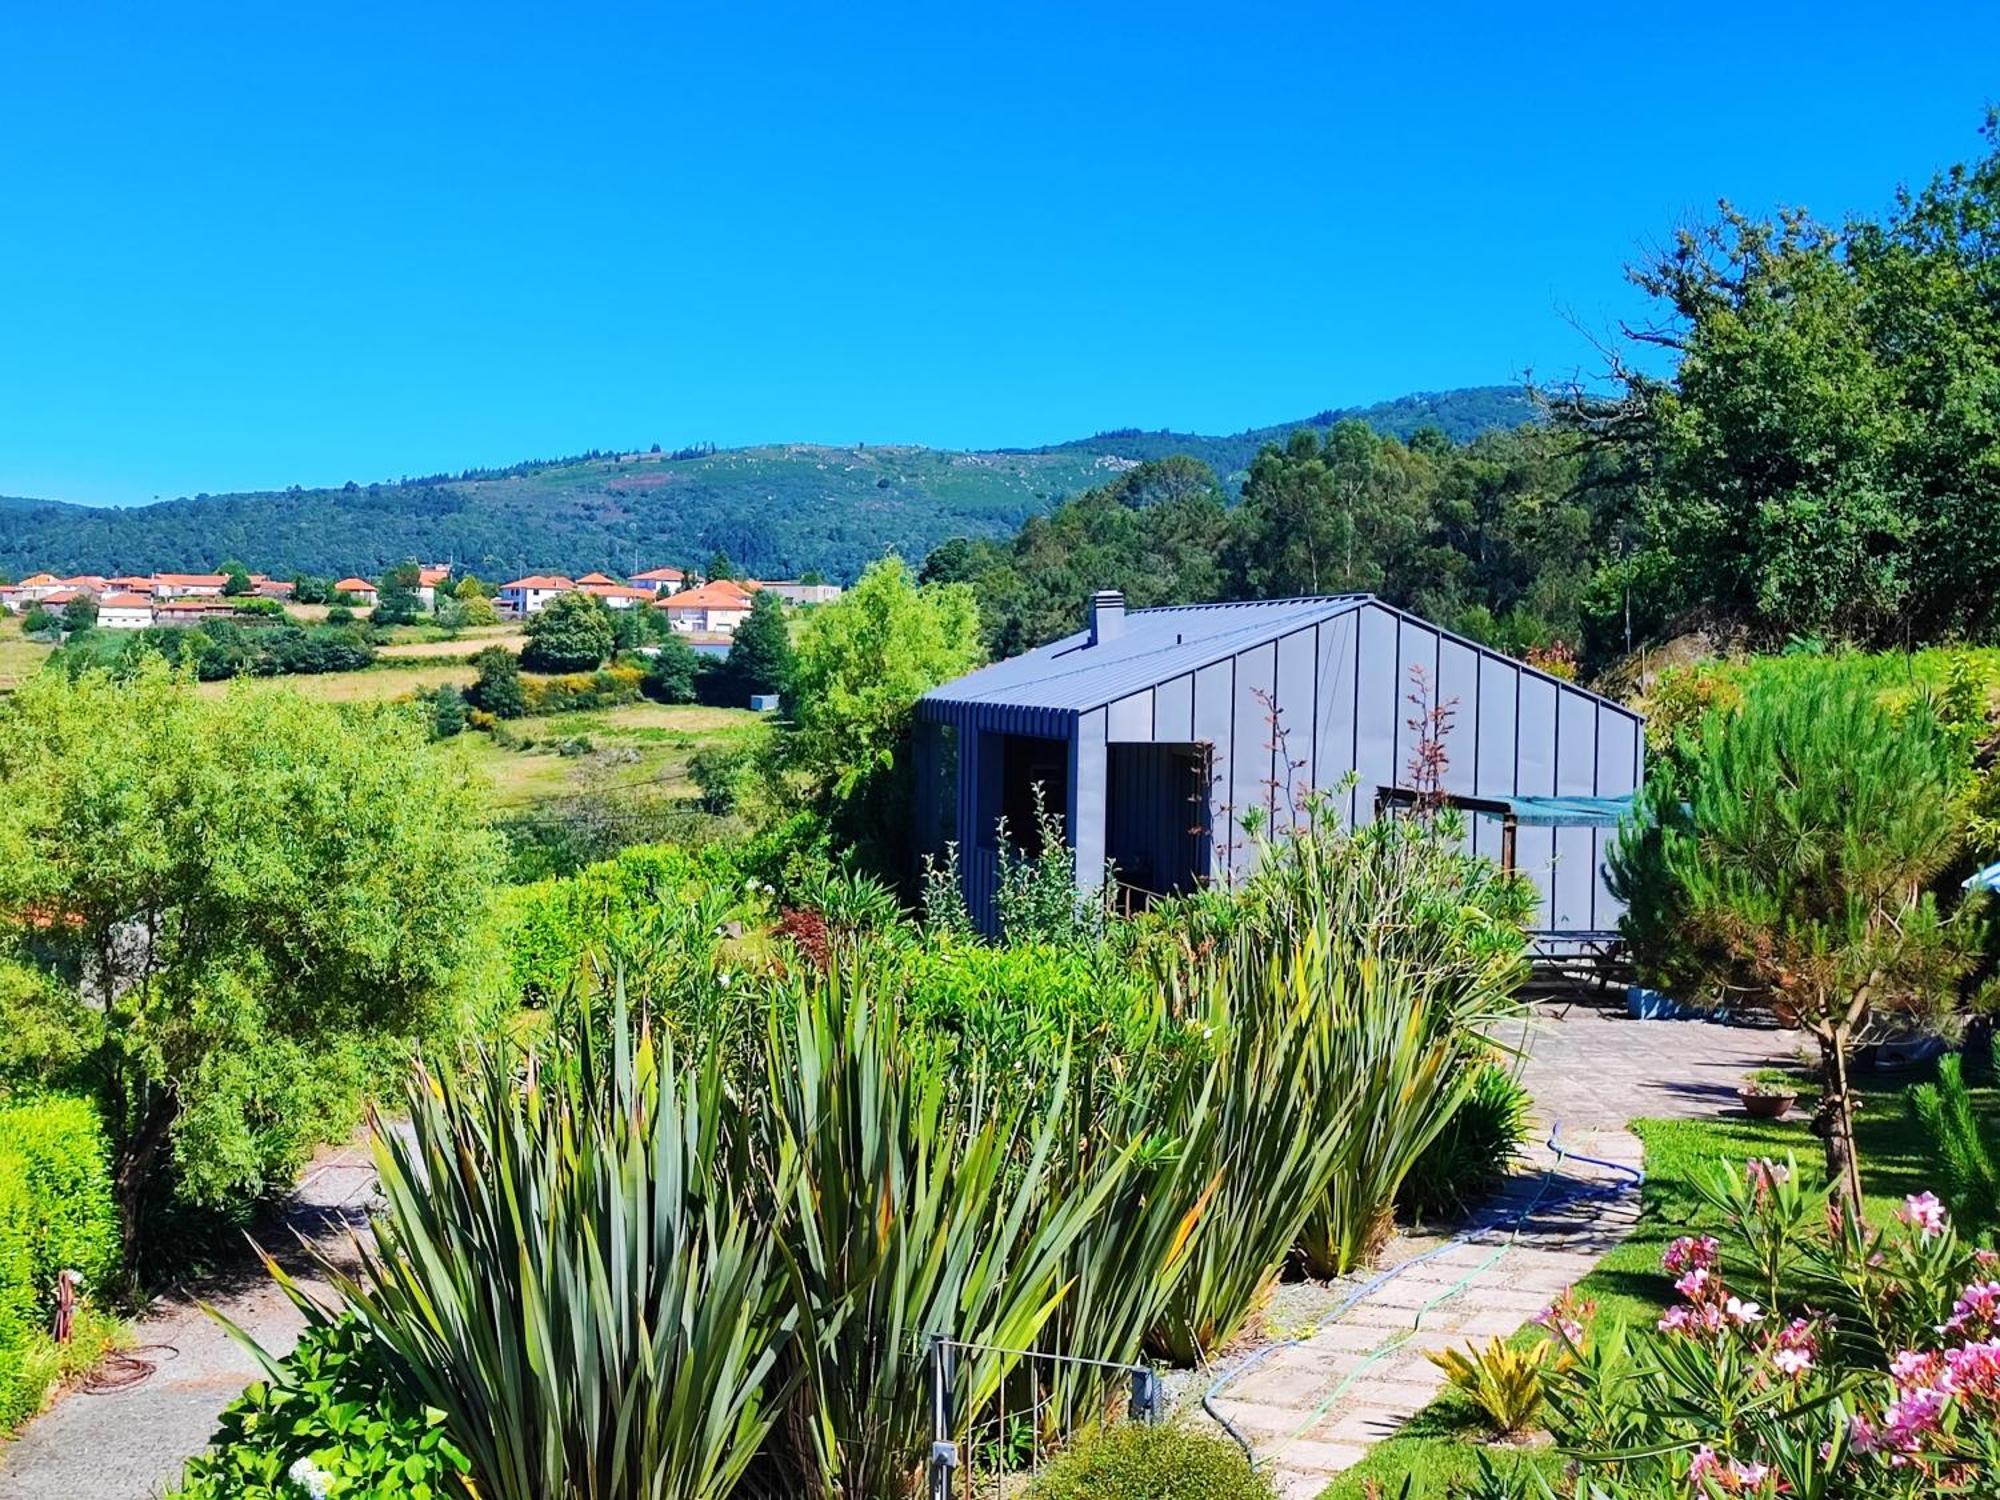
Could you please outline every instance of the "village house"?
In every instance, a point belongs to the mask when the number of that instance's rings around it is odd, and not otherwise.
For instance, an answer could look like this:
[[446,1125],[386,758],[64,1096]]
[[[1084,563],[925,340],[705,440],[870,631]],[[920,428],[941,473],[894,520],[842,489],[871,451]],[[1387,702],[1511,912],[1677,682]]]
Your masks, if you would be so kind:
[[136,592],[114,592],[100,598],[97,627],[108,630],[135,630],[149,628],[153,623],[153,602],[147,595]]
[[496,597],[496,604],[500,611],[521,619],[537,613],[558,595],[574,591],[577,585],[573,580],[561,575],[529,575],[501,585]]
[[182,626],[200,624],[204,619],[227,616],[235,610],[235,601],[219,596],[194,596],[161,599],[156,596],[152,606],[153,624],[161,626]]
[[631,581],[633,585],[646,588],[659,596],[671,595],[685,586],[686,577],[682,570],[669,567],[660,567],[636,574]]
[[295,595],[296,586],[292,581],[274,579],[257,575],[251,575],[256,596],[289,602]]
[[656,606],[664,611],[673,629],[685,633],[733,634],[750,612],[752,600],[750,589],[727,580],[718,580],[665,597]]
[[344,594],[354,603],[371,606],[377,602],[378,591],[375,585],[367,580],[356,577],[348,577],[337,582],[333,587],[336,594]]
[[23,608],[45,599],[62,588],[62,584],[54,575],[44,572],[36,572],[0,591],[0,600],[4,600],[10,607]]
[[155,597],[164,600],[221,596],[227,584],[226,576],[219,573],[192,574],[160,573],[153,578]]
[[452,568],[447,564],[419,565],[417,596],[425,608],[436,611],[438,590],[448,584]]
[[611,581],[594,582],[588,577],[578,582],[578,591],[599,599],[607,608],[623,610],[652,602],[657,596],[649,589],[618,584]]

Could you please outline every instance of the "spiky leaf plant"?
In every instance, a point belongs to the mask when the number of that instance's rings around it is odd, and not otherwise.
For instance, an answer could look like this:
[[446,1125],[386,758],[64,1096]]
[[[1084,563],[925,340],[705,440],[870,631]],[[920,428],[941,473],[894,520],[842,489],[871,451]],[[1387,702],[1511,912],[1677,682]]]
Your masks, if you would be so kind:
[[848,955],[821,978],[806,978],[792,1005],[775,1012],[770,1037],[766,1148],[786,1186],[776,1227],[808,1331],[801,1351],[806,1370],[795,1421],[774,1456],[792,1468],[786,1493],[888,1498],[909,1492],[930,1436],[927,1364],[935,1338],[956,1340],[950,1404],[960,1415],[983,1408],[1018,1362],[1010,1352],[1035,1347],[1070,1286],[1064,1270],[1071,1248],[1124,1183],[1132,1153],[1115,1149],[1058,1189],[1056,1160],[1066,1149],[1067,1081],[1059,1074],[1044,1101],[1030,1104],[991,1085],[973,1059],[950,1065],[938,1050],[903,1032],[879,972]]
[[[792,1315],[763,1234],[732,1206],[724,1122],[732,1115],[715,1062],[662,1056],[628,1024],[620,988],[607,1049],[583,1037],[526,1056],[490,1050],[461,1075],[418,1070],[408,1091],[409,1125],[375,1125],[375,1156],[387,1205],[355,1276],[322,1260],[320,1269],[414,1399],[443,1412],[483,1500],[706,1500],[731,1494],[788,1395],[778,1359],[791,1337]],[[334,1318],[272,1267],[313,1324]]]

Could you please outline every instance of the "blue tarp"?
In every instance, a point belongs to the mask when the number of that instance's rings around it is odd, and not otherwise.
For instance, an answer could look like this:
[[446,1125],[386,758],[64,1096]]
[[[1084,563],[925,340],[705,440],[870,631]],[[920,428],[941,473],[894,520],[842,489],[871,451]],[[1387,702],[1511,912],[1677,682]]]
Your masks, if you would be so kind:
[[1983,868],[1965,880],[1962,888],[1970,890],[2000,891],[2000,862]]
[[1628,794],[1608,797],[1585,796],[1545,797],[1517,796],[1495,799],[1505,802],[1519,825],[1539,827],[1616,827],[1631,814],[1634,798]]

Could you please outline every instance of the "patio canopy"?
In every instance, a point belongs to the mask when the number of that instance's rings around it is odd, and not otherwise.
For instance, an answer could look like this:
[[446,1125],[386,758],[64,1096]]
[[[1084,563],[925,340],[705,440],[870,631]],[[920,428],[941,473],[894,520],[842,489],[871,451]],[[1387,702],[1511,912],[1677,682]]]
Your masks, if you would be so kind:
[[1512,796],[1493,799],[1502,803],[1520,826],[1549,827],[1617,827],[1632,813],[1633,797],[1628,794],[1619,796]]

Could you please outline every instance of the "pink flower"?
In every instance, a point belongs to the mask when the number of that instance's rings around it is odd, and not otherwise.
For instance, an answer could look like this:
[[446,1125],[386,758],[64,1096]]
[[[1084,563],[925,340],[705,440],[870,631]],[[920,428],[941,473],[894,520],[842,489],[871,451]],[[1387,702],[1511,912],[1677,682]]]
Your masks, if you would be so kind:
[[1677,1273],[1692,1269],[1705,1269],[1715,1266],[1719,1252],[1719,1243],[1712,1235],[1699,1237],[1685,1236],[1678,1238],[1671,1243],[1663,1257],[1663,1268],[1670,1273]]
[[1712,1449],[1704,1444],[1697,1451],[1691,1460],[1687,1478],[1690,1484],[1698,1486],[1701,1480],[1710,1476],[1719,1476],[1721,1469],[1721,1461]]
[[1754,1462],[1745,1464],[1732,1461],[1730,1465],[1730,1475],[1737,1485],[1753,1489],[1762,1485],[1770,1471],[1767,1465]]
[[1692,1300],[1698,1297],[1706,1287],[1710,1277],[1709,1270],[1697,1266],[1679,1278],[1674,1285],[1677,1293]]
[[1775,1188],[1789,1180],[1789,1169],[1766,1158],[1749,1161],[1745,1167],[1745,1179],[1753,1188],[1759,1203]]
[[1959,1334],[1969,1340],[1982,1333],[1991,1336],[2000,1332],[2000,1280],[1968,1285],[1955,1303],[1952,1317],[1937,1328],[1941,1334]]
[[1922,1388],[1932,1383],[1937,1375],[1940,1361],[1934,1353],[1905,1349],[1897,1353],[1890,1362],[1889,1373],[1899,1390]]
[[1933,1387],[1907,1390],[1884,1410],[1884,1439],[1889,1445],[1907,1452],[1917,1449],[1922,1435],[1936,1427],[1949,1400],[1949,1392]]
[[1926,1239],[1942,1234],[1946,1228],[1947,1216],[1943,1205],[1933,1192],[1926,1192],[1908,1196],[1895,1216],[1899,1221],[1918,1230],[1921,1236]]
[[1944,1354],[1945,1378],[1954,1390],[1963,1395],[1975,1395],[1983,1399],[2000,1400],[2000,1337],[1981,1343],[1971,1343]]
[[1676,1305],[1668,1310],[1658,1321],[1657,1328],[1661,1333],[1680,1333],[1689,1332],[1693,1309],[1685,1305]]
[[1855,1451],[1864,1453],[1876,1451],[1880,1444],[1880,1435],[1866,1416],[1857,1413],[1850,1421],[1850,1441]]
[[1724,1310],[1726,1316],[1732,1321],[1745,1326],[1755,1324],[1763,1319],[1764,1314],[1759,1304],[1731,1296],[1727,1300]]
[[1981,1268],[1991,1268],[2000,1264],[2000,1251],[1982,1248],[1974,1251],[1974,1260]]
[[1813,1368],[1813,1357],[1811,1351],[1801,1348],[1787,1348],[1781,1347],[1773,1353],[1772,1362],[1781,1373],[1796,1378],[1806,1374]]

